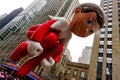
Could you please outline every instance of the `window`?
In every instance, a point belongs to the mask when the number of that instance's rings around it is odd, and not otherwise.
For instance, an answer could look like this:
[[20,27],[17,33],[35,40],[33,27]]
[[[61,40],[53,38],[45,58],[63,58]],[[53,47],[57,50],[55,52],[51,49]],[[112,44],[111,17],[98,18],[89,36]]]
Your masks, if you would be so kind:
[[120,21],[120,17],[118,20]]
[[111,8],[112,8],[112,4],[111,6],[108,7]]
[[112,63],[112,58],[107,58],[107,62],[106,60],[107,63]]
[[1,34],[0,36],[0,40],[3,40],[4,38]]
[[107,10],[107,7],[102,8],[105,10]]
[[104,1],[104,3],[109,1],[105,0]]
[[108,59],[109,58],[112,58],[112,54],[107,54]]
[[71,69],[69,67],[66,73],[69,74],[70,74]]
[[109,7],[112,7],[112,4],[109,4]]
[[[112,49],[112,45],[107,45],[108,50],[109,49]],[[111,42],[111,44],[112,44],[112,43]]]
[[109,22],[108,25],[112,25],[112,22]]
[[[112,27],[107,29],[109,30],[107,31],[112,31]],[[109,25],[109,27],[110,27],[110,26]]]
[[101,32],[104,32],[105,30],[105,28],[101,28]]
[[82,71],[80,74],[80,78],[84,79],[85,77],[85,72]]
[[78,72],[78,70],[74,70],[74,71],[73,75],[76,76]]
[[112,38],[112,34],[108,34],[108,38]]
[[[107,41],[107,45],[112,45],[112,41]],[[112,47],[113,46],[109,47],[112,48]]]
[[111,23],[112,21],[113,20],[108,20],[108,23]]
[[106,80],[112,80],[112,75],[106,75]]
[[105,4],[104,7],[107,7],[109,5]]
[[102,74],[102,62],[98,62],[97,68],[97,72],[98,74]]
[[112,38],[107,38],[108,41],[112,41]]
[[113,18],[111,17],[113,16],[108,14],[108,18],[111,18],[109,17]]
[[103,53],[103,48],[99,48],[99,52]]
[[[100,45],[103,45],[104,43],[104,41],[100,41]],[[102,46],[99,48],[104,48]]]
[[112,31],[108,31],[108,34],[112,34]]
[[102,80],[102,62],[98,62],[97,67],[97,75],[96,80]]
[[105,32],[101,32],[101,34],[105,34]]
[[108,53],[112,54],[112,49],[107,49],[107,53],[110,54]]
[[103,57],[103,53],[99,53],[98,55],[99,57]]
[[104,38],[100,38],[100,41],[104,41]]
[[111,14],[113,13],[110,13],[109,12],[108,17],[113,15]]
[[104,38],[105,35],[104,34],[100,34],[100,38]]
[[99,48],[103,48],[105,46],[103,45],[99,45]]
[[105,1],[104,4],[107,4],[109,2]]
[[112,7],[109,7],[109,9],[112,9]]
[[112,20],[112,17],[108,17],[108,20]]
[[118,12],[118,19],[119,21],[120,13],[120,12]]
[[109,8],[109,12],[112,12],[112,8]]
[[112,63],[106,63],[106,68],[109,70],[106,70],[110,72],[109,73],[108,75],[112,75]]
[[108,10],[106,9],[108,8],[104,8],[104,11]]
[[110,73],[109,68],[106,68],[106,74],[109,75],[110,75]]
[[98,57],[98,62],[103,62],[103,57]]
[[109,6],[112,6],[113,4],[113,2],[109,2]]

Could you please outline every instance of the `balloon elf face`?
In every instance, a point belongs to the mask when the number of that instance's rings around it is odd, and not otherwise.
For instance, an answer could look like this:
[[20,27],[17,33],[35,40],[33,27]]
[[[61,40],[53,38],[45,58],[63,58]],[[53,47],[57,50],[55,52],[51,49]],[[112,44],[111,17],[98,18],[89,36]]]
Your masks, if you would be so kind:
[[86,3],[81,5],[80,5],[75,8],[74,11],[73,15],[72,16],[69,26],[71,31],[76,35],[80,37],[86,37],[90,35],[100,29],[104,22],[104,14],[100,8],[96,5],[94,4],[89,4],[91,3],[87,4]]

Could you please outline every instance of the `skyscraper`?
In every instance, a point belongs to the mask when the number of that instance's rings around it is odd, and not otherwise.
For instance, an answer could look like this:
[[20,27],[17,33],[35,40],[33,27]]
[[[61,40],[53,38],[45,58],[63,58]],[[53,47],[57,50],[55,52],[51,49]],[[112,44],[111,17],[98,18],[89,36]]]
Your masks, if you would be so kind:
[[1,15],[0,16],[0,20],[1,20],[9,14],[6,13]]
[[94,41],[93,46],[91,57],[91,59],[89,71],[88,80],[120,80],[119,73],[120,75],[120,62],[119,64],[120,58],[120,0],[101,0],[101,5],[104,11],[106,16],[106,20],[104,25],[101,29],[101,30],[95,33]]
[[83,48],[82,56],[79,58],[78,63],[89,64],[90,64],[91,55],[92,47],[90,46],[86,46],[84,50]]
[[21,12],[23,11],[23,10],[22,6],[21,8],[16,9],[11,12],[11,13],[6,16],[1,20],[0,21],[0,29],[4,27],[6,25],[13,19]]

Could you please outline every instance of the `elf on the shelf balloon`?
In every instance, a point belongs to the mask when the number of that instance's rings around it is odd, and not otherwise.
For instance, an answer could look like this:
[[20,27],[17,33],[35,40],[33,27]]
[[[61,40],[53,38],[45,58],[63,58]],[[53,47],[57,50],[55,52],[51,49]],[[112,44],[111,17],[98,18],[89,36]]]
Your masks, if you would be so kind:
[[24,76],[32,70],[39,65],[45,66],[46,67],[50,67],[58,62],[59,62],[61,56],[64,49],[64,45],[69,41],[73,33],[78,36],[81,37],[86,37],[90,35],[98,30],[103,26],[105,18],[102,10],[98,5],[91,3],[83,3],[85,4],[81,4],[74,8],[73,14],[70,22],[68,22],[65,18],[61,17],[57,17],[49,16],[49,20],[45,22],[42,24],[38,24],[31,27],[27,30],[27,40],[19,44],[12,53],[10,57],[11,61],[16,62],[27,55],[28,55],[32,56],[26,60],[20,67],[18,70],[17,74],[20,76]]

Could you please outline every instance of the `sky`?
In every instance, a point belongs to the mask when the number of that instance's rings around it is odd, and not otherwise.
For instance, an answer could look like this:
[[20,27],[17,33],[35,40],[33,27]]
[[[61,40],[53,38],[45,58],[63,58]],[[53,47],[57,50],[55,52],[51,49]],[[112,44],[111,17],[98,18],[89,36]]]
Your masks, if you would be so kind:
[[[93,42],[94,34],[91,35],[85,38],[81,38],[74,35],[72,37],[69,43],[68,48],[70,51],[71,57],[72,55],[72,60],[73,62],[77,62],[79,57],[81,56],[82,52],[86,45],[87,46],[92,46]],[[18,7],[23,7],[25,9],[28,5],[34,1],[35,0],[0,0],[0,15],[4,14],[5,13],[9,14],[9,13],[15,9],[20,8]],[[100,4],[100,0],[79,0],[80,3],[91,2],[89,3],[94,3],[98,5]]]

